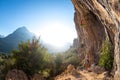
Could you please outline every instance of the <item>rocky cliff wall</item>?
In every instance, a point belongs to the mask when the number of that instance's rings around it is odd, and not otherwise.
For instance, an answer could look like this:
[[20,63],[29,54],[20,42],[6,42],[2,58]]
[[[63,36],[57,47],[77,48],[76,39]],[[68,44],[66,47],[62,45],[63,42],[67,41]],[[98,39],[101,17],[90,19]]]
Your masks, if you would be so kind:
[[78,52],[80,53],[79,57],[80,56],[82,60],[88,60],[87,64],[88,66],[86,67],[88,67],[93,64],[97,64],[99,59],[99,53],[101,49],[102,44],[105,39],[106,35],[107,37],[108,35],[109,39],[114,47],[114,71],[115,73],[114,78],[118,80],[120,79],[120,0],[72,0],[73,4],[74,4],[75,10],[74,19],[78,36],[79,44]]

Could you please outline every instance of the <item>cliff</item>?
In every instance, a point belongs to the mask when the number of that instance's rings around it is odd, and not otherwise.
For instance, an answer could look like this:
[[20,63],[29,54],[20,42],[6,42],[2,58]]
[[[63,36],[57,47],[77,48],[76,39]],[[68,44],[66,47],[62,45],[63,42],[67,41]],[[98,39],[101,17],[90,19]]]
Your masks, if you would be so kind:
[[114,59],[114,63],[113,61],[114,67],[113,65],[114,76],[115,80],[119,80],[120,78],[120,0],[72,0],[73,4],[75,8],[75,10],[74,19],[78,36],[79,45],[78,47],[78,51],[80,55],[79,55],[82,61],[83,60],[88,59],[89,63],[87,63],[87,68],[88,68],[93,64],[98,64],[99,58],[99,52],[101,51],[102,45],[106,38],[107,37],[108,37],[110,42],[111,42],[113,47],[114,47],[114,53],[113,51]]

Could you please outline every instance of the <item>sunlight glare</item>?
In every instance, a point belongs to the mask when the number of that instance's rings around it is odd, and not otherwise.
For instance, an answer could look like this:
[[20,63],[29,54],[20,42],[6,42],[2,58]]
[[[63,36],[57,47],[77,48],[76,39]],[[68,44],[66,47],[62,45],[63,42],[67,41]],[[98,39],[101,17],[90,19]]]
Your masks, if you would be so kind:
[[44,27],[41,29],[40,30],[39,32],[41,32],[37,35],[40,35],[41,38],[44,42],[49,44],[53,46],[61,48],[62,47],[67,43],[70,42],[71,39],[71,42],[72,42],[71,38],[72,40],[74,37],[74,35],[71,28],[67,25],[63,24],[65,23],[55,22],[48,22],[50,23],[45,23],[47,24],[43,25]]

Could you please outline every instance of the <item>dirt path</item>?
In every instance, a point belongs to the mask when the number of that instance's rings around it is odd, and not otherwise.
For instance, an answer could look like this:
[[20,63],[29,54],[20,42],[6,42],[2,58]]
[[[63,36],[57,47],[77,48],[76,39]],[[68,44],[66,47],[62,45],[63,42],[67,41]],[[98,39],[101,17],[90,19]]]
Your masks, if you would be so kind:
[[106,76],[104,76],[105,72],[101,73],[102,74],[97,74],[93,72],[89,72],[84,70],[85,71],[79,71],[81,75],[85,76],[87,80],[104,80],[102,79]]
[[80,75],[74,75],[68,74],[61,76],[60,76],[56,79],[54,80],[103,80],[104,76],[104,73],[100,74],[97,74],[93,72],[89,72],[85,70],[81,71],[78,71],[78,74]]

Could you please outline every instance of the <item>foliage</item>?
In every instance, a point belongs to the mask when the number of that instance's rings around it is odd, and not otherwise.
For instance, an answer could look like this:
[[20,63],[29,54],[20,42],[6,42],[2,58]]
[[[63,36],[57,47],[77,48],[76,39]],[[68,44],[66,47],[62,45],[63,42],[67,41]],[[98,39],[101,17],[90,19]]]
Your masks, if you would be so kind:
[[75,66],[80,66],[81,64],[81,63],[78,56],[77,49],[75,48],[70,48],[69,50],[65,52],[64,57],[64,65],[65,63],[68,67],[69,64],[71,64]]
[[0,80],[4,80],[4,78],[9,69],[11,69],[12,60],[10,59],[11,55],[0,53]]
[[[50,58],[51,60],[50,56],[51,57],[46,48],[44,47],[40,44],[39,43],[39,39],[33,38],[32,42],[29,41],[29,40],[26,42],[24,43],[23,41],[20,45],[19,43],[19,50],[14,50],[12,53],[12,60],[14,60],[14,64],[13,67],[24,71],[27,75],[31,75],[31,76],[36,73],[41,73],[39,74],[44,75],[45,71],[43,70],[50,69],[50,66],[47,65],[51,63],[50,60],[51,62]],[[51,70],[48,70],[48,75],[50,71]]]
[[75,66],[76,67],[81,65],[80,62],[77,52],[76,48],[70,48],[70,49],[63,53],[57,53],[55,56],[55,66],[56,64],[55,68],[56,66],[55,70],[56,68],[55,72],[56,71],[55,75],[57,75],[61,73],[66,69],[69,64],[71,64]]
[[21,42],[18,47],[18,50],[13,50],[11,54],[10,55],[0,56],[0,64],[3,64],[4,68],[3,67],[2,73],[4,74],[4,78],[5,76],[9,70],[16,68],[15,69],[23,70],[28,76],[32,76],[36,73],[42,74],[40,75],[48,80],[53,80],[53,77],[62,73],[66,68],[69,64],[71,64],[75,66],[79,66],[80,64],[80,60],[79,62],[78,57],[77,50],[75,48],[71,48],[67,51],[63,53],[60,53],[50,54],[46,48],[39,43],[39,39],[33,38],[33,40],[32,41],[28,40],[27,42]]
[[113,52],[113,48],[111,43],[108,39],[107,37],[106,40],[103,42],[102,47],[101,54],[99,62],[99,65],[103,67],[107,70],[111,70],[113,65],[113,58],[112,54]]
[[63,53],[57,53],[55,56],[55,75],[57,75],[64,71],[65,68],[63,67],[65,67],[63,63],[63,57],[64,57]]

